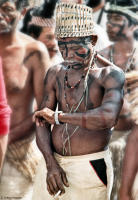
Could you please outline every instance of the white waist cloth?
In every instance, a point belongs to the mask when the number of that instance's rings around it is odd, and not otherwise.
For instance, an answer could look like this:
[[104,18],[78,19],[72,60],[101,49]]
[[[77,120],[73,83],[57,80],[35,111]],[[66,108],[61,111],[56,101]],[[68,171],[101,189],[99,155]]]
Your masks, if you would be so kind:
[[[69,184],[69,187],[64,189],[66,191],[64,195],[58,197],[57,200],[92,200],[109,200],[113,182],[113,177],[112,164],[109,150],[108,150],[100,152],[86,155],[76,156],[62,156],[56,153],[55,154],[55,158],[66,173]],[[48,194],[47,190],[46,181],[46,172],[45,163],[44,159],[42,159],[38,169],[34,186],[33,196],[32,200],[53,200],[54,198]],[[103,182],[107,178],[107,185]]]

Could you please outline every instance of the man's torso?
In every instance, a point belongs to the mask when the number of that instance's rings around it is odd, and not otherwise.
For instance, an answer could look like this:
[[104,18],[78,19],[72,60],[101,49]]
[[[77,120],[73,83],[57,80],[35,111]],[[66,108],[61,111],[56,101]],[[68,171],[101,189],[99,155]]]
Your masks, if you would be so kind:
[[[24,120],[32,111],[32,104],[34,96],[33,91],[33,68],[31,64],[31,59],[33,59],[33,55],[35,54],[35,42],[31,38],[27,37],[22,34],[18,33],[18,37],[19,39],[12,45],[7,46],[3,48],[1,48],[0,54],[2,55],[3,61],[3,70],[5,81],[5,82],[7,93],[8,102],[12,110],[11,123],[11,127],[15,126]],[[34,48],[33,46],[34,43]]]
[[[87,154],[104,150],[107,146],[110,138],[111,132],[109,129],[101,130],[94,131],[71,125],[72,124],[62,124],[64,125],[57,126],[55,125],[52,132],[52,137],[55,150],[59,154],[63,155],[63,146],[66,140],[67,141],[65,147],[67,150],[67,156],[69,152],[69,145],[67,139],[68,135],[70,135],[71,150],[73,155],[80,155]],[[56,79],[55,83],[56,96],[59,108],[58,110],[69,113],[73,107],[72,113],[75,107],[76,108],[79,103],[82,96],[83,96],[84,86],[84,79],[81,80],[79,85],[77,88],[71,89],[65,86],[65,81],[66,67],[60,65],[57,69]],[[102,68],[96,67],[90,71],[88,78],[88,93],[85,94],[82,102],[76,112],[82,113],[95,108],[100,107],[103,99],[104,93],[104,89],[101,84],[102,76],[104,76]],[[72,72],[68,72],[68,83],[71,85],[75,85],[80,78],[80,73],[72,70]]]

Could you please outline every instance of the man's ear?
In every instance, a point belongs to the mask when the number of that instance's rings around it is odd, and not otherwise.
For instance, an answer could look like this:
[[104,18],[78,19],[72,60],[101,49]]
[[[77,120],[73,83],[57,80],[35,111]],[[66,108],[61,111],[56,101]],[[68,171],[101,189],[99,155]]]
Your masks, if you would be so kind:
[[133,31],[136,31],[138,29],[138,25],[136,25],[133,27]]
[[26,16],[25,15],[27,11],[27,8],[23,8],[21,12],[22,16]]
[[93,46],[95,46],[97,41],[98,37],[97,35],[92,35],[91,38],[91,42]]

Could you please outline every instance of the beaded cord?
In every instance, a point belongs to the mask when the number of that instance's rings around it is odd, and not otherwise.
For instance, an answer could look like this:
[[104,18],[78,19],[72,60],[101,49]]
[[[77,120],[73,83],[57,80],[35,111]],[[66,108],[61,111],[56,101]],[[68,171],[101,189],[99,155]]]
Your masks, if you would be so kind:
[[[79,108],[81,104],[85,97],[86,97],[86,100],[85,111],[87,110],[87,106],[88,90],[88,84],[87,86],[88,77],[90,70],[90,69],[94,68],[95,60],[95,59],[97,55],[97,54],[94,49],[92,55],[92,57],[89,64],[88,70],[84,78],[85,78],[84,81],[84,88],[83,93],[78,103],[74,104],[73,104],[71,108],[70,107],[67,101],[66,87],[67,87],[66,79],[64,76],[64,96],[66,103],[66,107],[69,113],[75,113]],[[63,146],[63,155],[66,155],[67,153],[66,144],[68,141],[69,152],[70,156],[72,155],[71,152],[71,147],[70,140],[71,138],[76,132],[79,128],[79,126],[76,126],[74,130],[71,135],[69,135],[68,130],[68,122],[67,124],[66,122],[65,127],[62,134]],[[66,136],[65,140],[64,137],[64,136]],[[77,87],[80,85],[78,84],[79,85],[75,87]],[[66,77],[66,72],[65,75]],[[71,89],[73,89],[72,87]]]

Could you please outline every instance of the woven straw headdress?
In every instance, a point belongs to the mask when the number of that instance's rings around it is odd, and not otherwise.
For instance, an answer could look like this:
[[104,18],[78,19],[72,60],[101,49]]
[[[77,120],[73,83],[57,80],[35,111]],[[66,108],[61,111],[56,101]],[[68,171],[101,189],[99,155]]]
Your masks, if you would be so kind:
[[59,3],[56,8],[56,31],[55,33],[58,38],[71,37],[80,37],[89,36],[94,34],[94,23],[92,13],[92,8],[86,6],[81,4],[67,3]]

